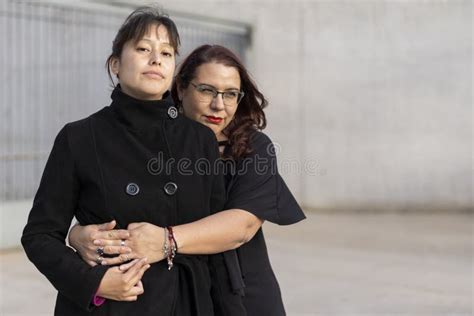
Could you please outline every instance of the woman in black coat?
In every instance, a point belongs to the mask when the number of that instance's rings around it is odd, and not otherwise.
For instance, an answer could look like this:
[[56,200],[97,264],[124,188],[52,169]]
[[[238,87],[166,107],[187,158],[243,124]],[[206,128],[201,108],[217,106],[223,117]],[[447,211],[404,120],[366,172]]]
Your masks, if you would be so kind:
[[[305,218],[303,213],[279,174],[276,165],[275,149],[270,139],[258,130],[264,128],[266,123],[263,109],[268,103],[250,78],[245,68],[235,55],[224,47],[205,45],[196,49],[183,61],[172,89],[173,97],[186,116],[209,127],[216,134],[224,161],[223,167],[226,174],[226,203],[223,211],[194,222],[174,227],[179,253],[194,254],[217,254],[211,256],[212,296],[214,303],[214,310],[217,315],[285,315],[279,286],[270,264],[261,225],[266,220],[282,225],[295,223]],[[86,261],[94,265],[98,249],[110,254],[121,254],[117,257],[107,259],[101,264],[114,264],[129,258],[139,258],[150,254],[141,250],[144,243],[136,236],[137,230],[134,224],[130,230],[111,230],[115,223],[107,223],[102,225],[76,226],[71,230],[70,241]],[[107,235],[111,233],[115,234],[112,238]]]
[[[193,222],[222,209],[225,195],[223,178],[211,172],[203,173],[191,168],[199,161],[215,162],[219,155],[215,136],[208,128],[179,114],[167,92],[172,81],[180,37],[173,21],[151,8],[142,8],[133,12],[122,25],[113,43],[112,53],[107,61],[107,68],[117,77],[120,84],[112,91],[112,104],[82,120],[66,124],[59,132],[48,160],[22,238],[22,243],[28,257],[59,291],[54,315],[157,315],[213,315],[213,306],[209,292],[211,287],[207,256],[192,256],[175,253],[175,241],[172,234],[172,226]],[[83,224],[95,224],[115,220],[117,227],[126,228],[130,223],[145,222],[148,236],[168,234],[167,239],[147,257],[132,261],[125,267],[98,265],[91,267],[72,249],[64,244],[73,216]],[[173,161],[188,161],[188,172],[184,173]],[[97,308],[97,297],[106,298],[108,302]]]

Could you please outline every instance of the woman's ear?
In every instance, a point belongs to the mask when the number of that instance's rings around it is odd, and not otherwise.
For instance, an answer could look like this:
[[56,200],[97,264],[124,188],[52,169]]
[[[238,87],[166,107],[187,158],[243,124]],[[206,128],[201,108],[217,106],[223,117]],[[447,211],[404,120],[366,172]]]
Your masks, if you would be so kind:
[[115,74],[118,78],[120,66],[120,62],[119,58],[115,57],[113,57],[110,62],[110,68],[113,74]]

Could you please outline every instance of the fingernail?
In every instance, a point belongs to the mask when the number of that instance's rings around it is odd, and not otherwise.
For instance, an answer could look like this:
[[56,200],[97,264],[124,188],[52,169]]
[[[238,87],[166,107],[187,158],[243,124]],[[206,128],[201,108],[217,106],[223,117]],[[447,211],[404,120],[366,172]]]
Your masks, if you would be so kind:
[[146,269],[150,268],[152,266],[148,264],[146,267]]
[[95,245],[100,245],[101,244],[100,240],[94,240],[93,243]]
[[107,265],[107,261],[103,260],[101,262],[102,265]]

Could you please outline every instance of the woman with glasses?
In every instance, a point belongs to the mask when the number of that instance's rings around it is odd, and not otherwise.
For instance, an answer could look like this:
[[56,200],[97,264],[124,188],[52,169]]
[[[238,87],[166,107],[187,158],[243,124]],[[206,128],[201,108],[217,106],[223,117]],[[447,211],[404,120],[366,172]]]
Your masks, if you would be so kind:
[[[173,227],[178,253],[189,254],[216,254],[211,257],[212,294],[215,315],[286,315],[278,283],[271,267],[261,226],[265,220],[282,225],[292,224],[306,218],[277,171],[275,152],[272,142],[266,135],[259,131],[267,125],[263,109],[268,103],[238,58],[226,48],[215,45],[204,45],[193,51],[182,63],[172,87],[172,96],[184,115],[210,128],[216,135],[225,164],[227,199],[224,210],[196,221]],[[74,226],[70,232],[70,243],[88,263],[94,266],[98,249],[116,257],[104,259],[101,264],[117,264],[126,260],[150,255],[146,250],[154,247],[145,247],[135,226],[128,230],[113,230],[115,222],[100,225]],[[157,248],[162,240],[155,240]]]

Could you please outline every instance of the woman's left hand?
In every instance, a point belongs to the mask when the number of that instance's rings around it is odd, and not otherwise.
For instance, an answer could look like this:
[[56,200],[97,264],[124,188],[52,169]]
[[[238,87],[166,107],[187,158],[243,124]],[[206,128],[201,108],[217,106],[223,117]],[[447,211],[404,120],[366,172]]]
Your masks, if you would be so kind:
[[[132,223],[128,225],[127,230],[130,236],[125,240],[123,245],[132,250],[132,253],[121,254],[117,257],[111,258],[107,258],[107,264],[114,264],[123,263],[132,259],[141,258],[146,257],[150,264],[160,261],[164,259],[163,250],[162,251],[165,235],[164,228],[145,222],[138,223]],[[99,239],[94,241],[95,246],[116,246],[117,241],[109,241],[107,240]]]
[[147,257],[150,264],[164,259],[163,246],[165,235],[165,229],[161,227],[145,222],[139,223],[130,223],[127,228],[130,234],[130,236],[127,241],[132,250],[132,254],[138,258]]

